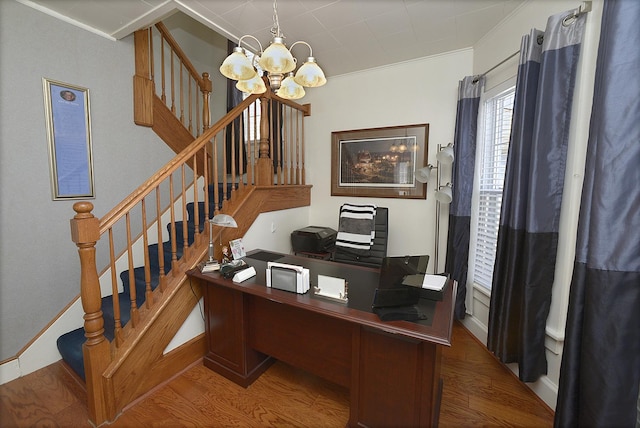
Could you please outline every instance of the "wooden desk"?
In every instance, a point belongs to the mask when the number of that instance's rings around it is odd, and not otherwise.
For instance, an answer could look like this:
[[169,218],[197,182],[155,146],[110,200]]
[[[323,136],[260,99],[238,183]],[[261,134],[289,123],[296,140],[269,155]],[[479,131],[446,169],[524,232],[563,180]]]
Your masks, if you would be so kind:
[[[276,358],[350,389],[350,411],[349,426],[412,426],[437,426],[441,396],[440,362],[441,345],[450,346],[456,285],[453,280],[447,287],[443,301],[438,302],[421,299],[422,310],[432,313],[429,319],[415,323],[403,321],[382,322],[371,310],[379,270],[257,250],[250,253],[244,260],[257,270],[256,276],[240,284],[225,279],[218,273],[201,274],[197,269],[189,272],[192,280],[202,285],[205,309],[205,324],[208,350],[203,365],[247,388]],[[266,287],[265,273],[267,260],[282,262],[310,268],[312,287],[319,274],[343,278],[349,282],[349,303],[336,302],[308,293],[301,295]]]

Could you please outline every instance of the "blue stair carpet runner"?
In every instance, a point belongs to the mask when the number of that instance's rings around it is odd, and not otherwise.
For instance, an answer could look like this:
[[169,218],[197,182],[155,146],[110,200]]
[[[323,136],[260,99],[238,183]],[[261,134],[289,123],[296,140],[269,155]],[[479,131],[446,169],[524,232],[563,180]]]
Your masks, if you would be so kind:
[[[62,335],[57,339],[57,347],[64,361],[85,381],[85,376],[82,346],[85,341],[85,335],[84,326]],[[169,240],[160,244],[152,244],[148,246],[151,277],[150,283],[153,291],[159,284],[160,271],[158,259],[159,245],[162,245],[164,253],[164,270],[166,275],[170,270],[172,258],[170,224],[168,224]],[[118,294],[120,313],[120,321],[123,328],[130,319],[130,310],[131,304],[129,294],[130,288],[129,269],[120,273],[124,291]],[[104,321],[104,335],[110,341],[114,340],[115,322],[112,296],[102,297],[102,309]],[[135,282],[136,304],[138,308],[144,303],[146,287],[144,271],[144,265],[133,269]],[[187,203],[188,217],[187,226],[189,246],[193,243],[195,234],[194,209],[194,203]],[[182,256],[184,240],[183,230],[185,222],[176,220],[176,254],[178,261]],[[198,202],[200,231],[204,232],[204,202]],[[223,197],[222,190],[222,184],[219,184],[219,206],[221,206]],[[210,201],[213,201],[213,192],[210,185],[209,191],[210,195]],[[214,211],[214,205],[210,204],[210,217]],[[228,184],[227,196],[231,191],[231,184]]]

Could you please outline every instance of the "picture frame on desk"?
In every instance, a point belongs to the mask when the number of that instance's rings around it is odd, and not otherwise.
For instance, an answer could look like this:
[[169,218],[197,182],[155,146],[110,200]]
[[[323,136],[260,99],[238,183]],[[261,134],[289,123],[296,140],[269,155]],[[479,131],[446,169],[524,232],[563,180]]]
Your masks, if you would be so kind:
[[228,243],[231,249],[232,255],[234,260],[238,260],[246,256],[246,251],[243,243],[241,238],[237,238],[239,239],[232,240]]
[[428,139],[429,124],[415,124],[417,125],[397,126],[332,132],[332,159],[331,196],[379,197],[421,199],[426,199],[426,185],[417,181],[415,175],[417,170],[427,165]]

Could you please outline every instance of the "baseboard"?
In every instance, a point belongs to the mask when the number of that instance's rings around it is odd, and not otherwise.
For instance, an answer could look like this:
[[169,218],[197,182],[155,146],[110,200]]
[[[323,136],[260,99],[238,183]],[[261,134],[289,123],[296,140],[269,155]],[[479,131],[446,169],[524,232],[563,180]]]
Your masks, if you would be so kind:
[[487,327],[483,324],[476,318],[472,316],[467,315],[464,319],[460,321],[463,326],[480,342],[486,347],[488,332]]
[[10,359],[3,361],[0,365],[0,385],[4,384],[21,377],[20,366],[18,357]]

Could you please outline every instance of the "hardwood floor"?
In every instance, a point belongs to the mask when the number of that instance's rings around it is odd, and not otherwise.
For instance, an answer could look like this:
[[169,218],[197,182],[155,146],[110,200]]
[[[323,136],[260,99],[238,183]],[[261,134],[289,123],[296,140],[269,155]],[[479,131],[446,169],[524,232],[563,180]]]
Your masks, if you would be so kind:
[[[182,374],[129,407],[109,426],[117,427],[344,427],[348,419],[348,390],[278,361],[247,389],[238,386],[206,368],[200,363],[191,367]],[[452,348],[444,348],[442,361],[443,395],[439,426],[448,427],[506,426],[513,427],[550,427],[553,423],[553,412],[543,403],[462,326],[456,323],[454,327]],[[59,362],[0,387],[0,427],[89,427],[86,405],[81,388]]]

